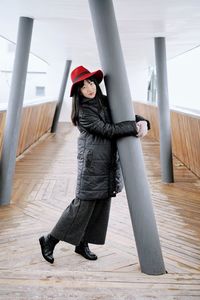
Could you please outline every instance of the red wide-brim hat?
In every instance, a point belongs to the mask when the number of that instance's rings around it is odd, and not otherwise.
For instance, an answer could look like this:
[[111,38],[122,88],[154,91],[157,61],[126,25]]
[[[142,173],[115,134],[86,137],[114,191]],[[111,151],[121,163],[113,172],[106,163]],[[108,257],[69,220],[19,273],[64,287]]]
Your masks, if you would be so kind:
[[79,66],[71,72],[71,77],[72,83],[73,83],[71,88],[70,97],[72,97],[75,91],[75,90],[77,83],[78,83],[93,76],[93,78],[94,76],[99,84],[102,81],[103,77],[103,72],[100,70],[96,70],[98,71],[91,72],[84,67],[83,66]]

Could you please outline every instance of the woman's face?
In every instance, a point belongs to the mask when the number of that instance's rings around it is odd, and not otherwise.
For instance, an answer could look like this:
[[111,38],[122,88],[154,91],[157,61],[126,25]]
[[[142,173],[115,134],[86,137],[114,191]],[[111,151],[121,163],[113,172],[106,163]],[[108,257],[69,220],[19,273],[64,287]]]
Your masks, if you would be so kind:
[[82,94],[85,98],[93,99],[95,97],[96,93],[96,86],[94,82],[88,79],[86,79],[85,81],[84,79],[83,85],[80,90]]

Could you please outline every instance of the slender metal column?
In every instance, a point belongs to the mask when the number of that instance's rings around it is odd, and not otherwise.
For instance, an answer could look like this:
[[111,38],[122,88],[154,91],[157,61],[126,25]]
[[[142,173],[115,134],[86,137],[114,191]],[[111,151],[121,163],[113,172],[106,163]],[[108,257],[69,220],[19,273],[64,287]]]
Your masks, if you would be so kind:
[[[141,271],[147,274],[157,275],[165,273],[165,269],[157,229],[152,204],[151,198],[146,175],[142,153],[141,145],[138,139],[133,137],[128,137],[119,140],[117,144],[119,153],[126,190],[130,213],[141,267]],[[133,107],[131,100],[131,95],[126,72],[117,26],[112,0],[89,0],[90,8],[98,47],[102,68],[105,74],[105,81],[113,118],[114,122],[118,122],[126,120],[134,120]]]
[[64,97],[66,87],[68,78],[72,60],[67,60],[66,63],[63,76],[62,82],[59,95],[58,101],[57,103],[54,117],[51,130],[52,133],[55,133],[57,128],[60,114]]
[[174,182],[173,169],[172,147],[171,142],[170,118],[169,102],[168,97],[168,87],[167,74],[166,53],[165,38],[163,37],[154,38],[155,46],[156,67],[157,77],[158,101],[159,118],[160,136],[160,154],[161,168],[162,180],[167,183]]
[[16,155],[16,150],[17,150],[20,127],[21,114],[23,105],[24,94],[26,77],[28,62],[31,41],[33,24],[33,19],[25,17],[20,17],[19,24],[16,50],[13,73],[10,93],[7,112],[6,118],[6,122],[4,132],[4,137],[3,144],[0,167],[0,204],[4,205],[10,203],[10,200],[12,188],[13,177],[15,169]]

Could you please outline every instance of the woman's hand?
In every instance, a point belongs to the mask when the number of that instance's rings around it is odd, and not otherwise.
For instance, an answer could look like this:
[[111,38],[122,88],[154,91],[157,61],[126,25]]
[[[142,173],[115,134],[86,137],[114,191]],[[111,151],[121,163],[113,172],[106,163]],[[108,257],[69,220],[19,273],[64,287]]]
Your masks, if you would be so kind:
[[142,138],[146,135],[148,131],[147,122],[145,121],[140,121],[136,123],[136,124],[138,131],[137,137]]

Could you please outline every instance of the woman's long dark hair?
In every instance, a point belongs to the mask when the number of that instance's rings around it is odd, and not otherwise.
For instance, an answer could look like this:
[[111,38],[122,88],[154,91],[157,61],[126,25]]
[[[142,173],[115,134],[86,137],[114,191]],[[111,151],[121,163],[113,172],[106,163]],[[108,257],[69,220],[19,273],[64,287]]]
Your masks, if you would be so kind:
[[[83,98],[83,97],[80,90],[84,83],[84,81],[80,81],[76,86],[76,87],[72,100],[72,107],[71,116],[71,120],[74,126],[76,126],[78,125],[79,109],[81,101]],[[96,94],[95,99],[97,96],[97,98],[99,102],[100,106],[102,106],[102,101],[103,95],[98,83],[95,77],[91,77],[87,79],[95,83],[96,87]]]

